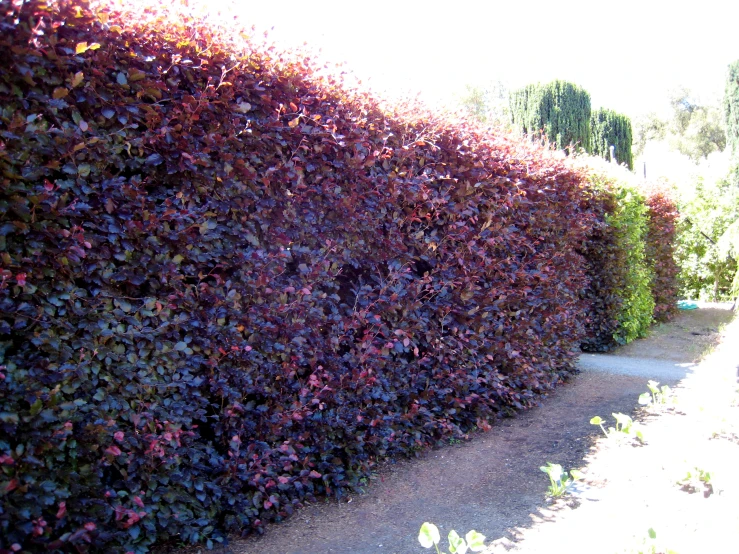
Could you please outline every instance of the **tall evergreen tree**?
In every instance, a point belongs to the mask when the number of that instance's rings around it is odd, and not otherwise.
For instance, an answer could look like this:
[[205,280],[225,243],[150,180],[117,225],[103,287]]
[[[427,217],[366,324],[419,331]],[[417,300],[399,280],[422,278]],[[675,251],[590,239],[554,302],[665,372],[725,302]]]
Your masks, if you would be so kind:
[[726,128],[727,142],[734,157],[739,159],[739,60],[738,60],[729,65],[728,75],[726,85],[724,100],[724,107],[726,122]]
[[632,142],[632,127],[630,119],[626,116],[607,109],[601,109],[593,112],[591,118],[592,153],[611,161],[610,147],[613,146],[615,159],[620,164],[626,164],[629,169],[633,169]]
[[533,138],[538,138],[544,135],[559,148],[569,151],[571,145],[591,153],[591,139],[590,126],[591,110],[590,95],[583,89],[571,83],[557,80],[547,84],[529,85],[512,93],[510,100],[512,122],[516,128]]

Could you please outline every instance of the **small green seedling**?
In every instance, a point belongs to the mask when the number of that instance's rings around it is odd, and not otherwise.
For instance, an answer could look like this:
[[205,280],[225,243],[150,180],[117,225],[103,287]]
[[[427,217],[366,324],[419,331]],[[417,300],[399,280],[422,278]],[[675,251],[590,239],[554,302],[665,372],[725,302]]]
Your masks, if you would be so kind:
[[[473,530],[467,533],[464,539],[459,536],[456,531],[450,530],[448,537],[450,554],[465,554],[468,550],[471,552],[480,552],[486,549],[484,544],[485,536]],[[418,539],[420,544],[425,548],[435,547],[437,554],[441,554],[438,545],[440,541],[440,534],[438,528],[433,524],[428,522],[424,522],[420,529]]]
[[711,472],[702,469],[695,466],[692,470],[687,471],[686,476],[678,482],[682,489],[688,492],[693,493],[697,492],[703,488],[704,496],[709,497],[714,491],[712,480],[713,476]]
[[656,540],[657,534],[653,528],[649,528],[648,531],[648,539],[642,539],[642,548],[637,549],[635,554],[677,554],[676,552],[670,549],[663,549],[659,547]]
[[548,489],[548,494],[552,497],[561,497],[567,490],[568,486],[572,484],[574,481],[582,478],[582,474],[579,470],[573,469],[568,474],[560,464],[553,464],[549,461],[546,466],[539,467],[541,471],[547,474],[550,480],[550,485]]
[[598,416],[593,417],[589,422],[594,425],[599,425],[606,437],[610,438],[615,437],[621,439],[627,436],[636,436],[642,442],[644,442],[644,436],[640,425],[634,422],[630,416],[622,413],[613,413],[612,415],[616,420],[616,425],[606,429],[604,425],[605,420]]
[[668,399],[672,396],[672,391],[670,387],[666,385],[660,387],[658,382],[650,380],[647,384],[649,391],[640,395],[638,400],[640,405],[652,405],[654,406],[667,404]]

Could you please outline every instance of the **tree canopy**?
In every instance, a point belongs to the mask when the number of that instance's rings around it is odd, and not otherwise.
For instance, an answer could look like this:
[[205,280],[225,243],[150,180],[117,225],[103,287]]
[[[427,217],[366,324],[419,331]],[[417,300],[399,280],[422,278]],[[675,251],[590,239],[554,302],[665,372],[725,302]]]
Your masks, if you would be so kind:
[[507,88],[502,82],[498,81],[484,86],[465,84],[465,91],[459,99],[459,104],[464,111],[474,119],[481,123],[499,127],[506,127],[510,125],[511,118],[508,104],[509,100],[509,93]]
[[724,110],[727,140],[734,156],[739,155],[739,60],[738,60],[729,65],[724,98]]
[[510,100],[511,116],[514,127],[533,138],[544,136],[558,147],[569,152],[572,147],[581,148],[588,153],[592,152],[590,127],[591,105],[589,93],[577,85],[564,81],[556,80],[547,84],[533,84],[512,92]]
[[667,140],[672,149],[686,156],[696,164],[715,152],[721,152],[726,148],[727,140],[720,106],[716,103],[699,99],[690,90],[683,87],[672,91],[669,98],[672,114],[667,118],[662,118],[652,112],[636,120],[634,132],[634,151],[637,157],[642,154],[648,142],[653,141]]
[[633,169],[632,142],[632,127],[630,119],[626,116],[607,109],[600,109],[593,112],[591,118],[592,153],[612,162],[611,150],[613,146],[615,161],[626,165],[629,169]]

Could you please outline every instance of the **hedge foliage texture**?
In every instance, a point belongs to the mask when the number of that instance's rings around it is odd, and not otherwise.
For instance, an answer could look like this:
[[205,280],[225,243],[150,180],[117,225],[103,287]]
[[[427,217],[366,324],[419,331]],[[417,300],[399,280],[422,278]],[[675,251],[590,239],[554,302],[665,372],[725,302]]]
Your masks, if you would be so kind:
[[285,57],[190,17],[135,3],[118,8],[34,0],[19,5],[3,1],[0,16],[0,347],[0,551],[146,551],[155,541],[220,542],[228,532],[260,531],[265,521],[282,519],[315,495],[340,495],[358,484],[382,458],[415,452],[442,439],[486,427],[493,418],[536,403],[537,398],[572,373],[593,299],[583,294],[597,269],[588,257],[590,240],[620,245],[606,208],[629,204],[589,186],[582,170],[529,143],[487,135],[416,110],[391,109],[319,72],[303,57]]
[[679,294],[679,275],[680,269],[676,261],[677,228],[679,216],[673,193],[666,182],[652,183],[647,189],[648,227],[645,245],[646,258],[652,267],[653,277],[651,288],[652,295],[654,299],[654,320],[660,322],[668,321],[677,314],[677,304],[675,300]]
[[[646,242],[649,238],[650,213],[645,194],[637,187],[635,177],[624,168],[597,158],[589,158],[583,162],[583,169],[592,187],[599,192],[598,197],[604,204],[605,221],[603,227],[594,229],[594,236],[585,245],[585,256],[588,261],[589,285],[584,294],[591,300],[590,311],[586,319],[588,331],[581,347],[587,351],[605,351],[645,335],[652,321],[655,308],[655,301],[652,289],[654,282],[655,268],[653,261],[672,257],[671,243],[661,242],[661,226],[656,223],[653,235],[657,240],[647,253]],[[674,237],[674,228],[663,231],[666,237]],[[672,283],[676,283],[676,275],[671,273]]]

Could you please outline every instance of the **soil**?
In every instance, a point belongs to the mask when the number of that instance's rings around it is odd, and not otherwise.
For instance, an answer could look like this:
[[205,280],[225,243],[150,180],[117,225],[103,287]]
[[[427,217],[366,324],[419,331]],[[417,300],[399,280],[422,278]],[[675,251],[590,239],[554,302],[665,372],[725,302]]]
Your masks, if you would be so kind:
[[[263,554],[384,553],[407,554],[424,551],[417,542],[418,530],[425,520],[438,525],[444,546],[449,529],[457,530],[461,535],[473,529],[496,541],[491,552],[506,551],[532,542],[525,538],[536,535],[545,538],[540,551],[550,551],[547,534],[523,530],[553,517],[545,499],[549,479],[538,469],[547,462],[559,463],[566,468],[583,468],[592,454],[600,429],[588,423],[595,414],[609,420],[614,412],[635,414],[637,397],[646,390],[646,380],[653,379],[672,386],[691,373],[703,353],[718,343],[720,327],[728,323],[733,315],[728,305],[701,305],[700,309],[682,312],[671,322],[653,327],[648,337],[619,348],[609,354],[584,354],[580,361],[581,372],[541,401],[540,406],[499,422],[488,432],[474,435],[469,441],[437,448],[413,459],[386,464],[371,478],[363,494],[308,505],[284,522],[267,526],[265,535],[232,540],[229,546],[213,551],[220,554]],[[565,513],[591,497],[599,485],[594,477],[581,486],[586,491],[581,499],[574,495],[549,507]],[[194,547],[175,550],[179,554],[204,553],[206,549]]]

